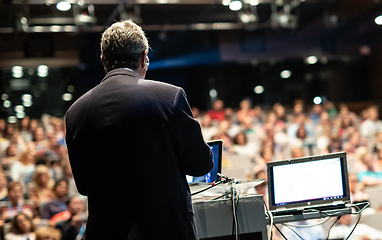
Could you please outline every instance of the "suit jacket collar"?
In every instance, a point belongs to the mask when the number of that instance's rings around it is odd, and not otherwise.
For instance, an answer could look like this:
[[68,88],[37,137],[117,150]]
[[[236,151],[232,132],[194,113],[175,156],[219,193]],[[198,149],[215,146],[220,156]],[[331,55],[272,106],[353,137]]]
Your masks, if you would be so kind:
[[118,75],[126,75],[134,78],[143,79],[137,72],[128,68],[117,68],[119,69],[114,69],[107,73],[101,82],[103,82],[107,80],[109,78]]

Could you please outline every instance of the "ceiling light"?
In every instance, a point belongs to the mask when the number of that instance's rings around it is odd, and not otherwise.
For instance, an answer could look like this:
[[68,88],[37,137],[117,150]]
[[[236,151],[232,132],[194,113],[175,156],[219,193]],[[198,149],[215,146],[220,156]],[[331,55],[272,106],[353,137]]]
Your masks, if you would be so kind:
[[210,97],[214,97],[212,98],[217,97],[217,91],[215,89],[211,89],[209,93]]
[[21,98],[22,98],[23,101],[30,101],[32,99],[32,95],[30,94],[23,94]]
[[37,75],[40,77],[44,77],[48,76],[49,68],[48,66],[44,65],[40,65],[39,67],[38,65],[37,71]]
[[3,105],[5,108],[9,108],[11,106],[11,102],[9,100],[5,100],[3,103]]
[[68,92],[72,93],[73,91],[74,93],[75,87],[73,85],[69,85],[67,88]]
[[229,6],[231,1],[232,0],[222,0],[222,5],[225,6]]
[[257,21],[257,17],[254,14],[250,13],[245,13],[243,12],[239,14],[239,16],[240,20],[244,23],[254,22]]
[[290,70],[284,70],[280,73],[280,77],[284,79],[290,78],[292,74]]
[[264,91],[264,87],[260,85],[259,85],[254,88],[254,92],[257,94],[262,94]]
[[69,2],[65,1],[60,1],[62,2],[57,3],[56,8],[61,11],[67,11],[71,8],[71,4]]
[[11,123],[16,123],[17,122],[17,118],[15,116],[12,116],[8,117],[8,122]]
[[21,78],[23,75],[23,67],[19,66],[16,66],[12,67],[12,76],[15,78]]
[[238,10],[242,9],[243,6],[241,1],[237,0],[233,0],[235,1],[232,1],[229,5],[230,10],[234,11],[238,11]]
[[307,63],[309,64],[313,64],[317,63],[318,60],[316,56],[309,56],[306,60]]
[[27,101],[23,101],[23,106],[26,107],[31,107],[33,105],[33,101],[29,100]]
[[316,104],[317,105],[322,103],[322,98],[318,96],[316,96],[313,100],[314,104]]
[[62,99],[65,101],[70,101],[72,98],[72,94],[70,93],[65,93],[64,95],[63,93]]
[[374,19],[376,20],[374,20],[377,25],[382,25],[382,15],[379,16]]
[[16,115],[17,118],[21,119],[25,117],[25,112],[17,112]]
[[14,109],[16,113],[17,112],[23,112],[24,110],[24,106],[20,105],[16,105]]

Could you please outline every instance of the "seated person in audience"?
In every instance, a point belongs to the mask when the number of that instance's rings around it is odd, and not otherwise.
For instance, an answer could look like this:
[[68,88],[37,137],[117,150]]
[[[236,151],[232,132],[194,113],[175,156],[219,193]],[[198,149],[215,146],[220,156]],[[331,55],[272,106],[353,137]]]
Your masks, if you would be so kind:
[[46,139],[44,129],[40,127],[38,127],[34,132],[33,136],[33,140],[35,144],[37,153],[40,156],[44,155],[47,150],[49,146],[48,142]]
[[14,218],[17,213],[23,213],[27,215],[31,218],[33,218],[32,206],[26,202],[23,201],[22,196],[22,192],[21,185],[17,182],[10,182],[7,189],[8,193],[8,204],[1,207],[0,210],[1,215],[1,219],[6,222]]
[[37,228],[35,231],[36,240],[61,240],[61,235],[60,231],[52,227],[39,227],[41,228]]
[[45,204],[42,210],[41,217],[41,218],[46,219],[51,219],[54,215],[63,211],[67,210],[67,198],[68,188],[67,190],[68,183],[66,179],[62,179],[58,181],[57,181],[53,189],[54,194],[54,198],[49,202]]
[[12,144],[8,146],[5,152],[5,156],[2,160],[2,168],[5,170],[9,170],[10,166],[13,162],[17,161],[18,157],[17,146],[14,144]]
[[253,118],[254,116],[254,110],[252,109],[251,102],[248,100],[244,100],[240,102],[240,108],[237,112],[237,117],[239,122],[242,123],[244,122],[245,117],[249,116],[249,117]]
[[267,169],[267,163],[272,161],[273,159],[274,153],[274,149],[268,146],[267,147],[263,147],[263,148],[260,153],[260,157],[256,158],[255,165],[253,170],[254,174],[256,174],[260,171],[266,171]]
[[253,124],[258,125],[260,125],[260,127],[263,123],[263,108],[262,110],[261,106],[255,106],[253,109]]
[[[278,121],[282,121],[283,123],[287,123],[287,118],[285,110],[285,107],[279,103],[276,103],[275,105],[274,103],[273,110],[276,114]],[[282,130],[284,130],[283,128]]]
[[[18,161],[14,161],[11,165],[10,168],[10,172],[12,180],[22,182],[26,185],[31,182],[32,182],[32,175],[35,169],[35,156],[36,152],[35,149],[34,144],[28,144],[28,146],[27,150],[22,153]],[[20,176],[24,176],[21,180]]]
[[376,142],[374,146],[374,152],[376,153],[381,150],[382,150],[382,129],[380,129],[380,130],[376,135]]
[[85,229],[86,214],[84,212],[84,206],[82,200],[77,196],[73,196],[75,197],[72,197],[69,203],[68,210],[70,214],[70,218],[65,221],[64,221],[57,223],[56,228],[60,230],[62,235],[62,240],[74,240],[79,238],[83,236]]
[[357,173],[360,172],[365,172],[369,169],[373,171],[378,171],[380,170],[377,162],[375,160],[374,162],[373,156],[366,147],[362,146],[362,147],[357,148],[355,153],[356,161],[354,164],[353,168],[354,170],[353,171]]
[[20,154],[26,150],[27,146],[23,139],[18,131],[13,131],[13,132],[10,139],[10,145],[12,144],[16,145],[17,150],[17,154]]
[[251,193],[264,195],[263,196],[263,198],[266,204],[268,205],[268,201],[267,186],[267,175],[265,171],[263,170],[261,170],[254,174],[254,179],[262,179],[266,180],[262,183],[258,185],[253,188],[248,189],[247,193]]
[[11,227],[9,231],[10,232],[5,235],[5,240],[34,240],[36,239],[35,234],[34,232],[35,228],[32,222],[32,219],[27,215],[23,213],[18,213],[12,221],[11,223]]
[[365,141],[361,139],[361,136],[359,132],[357,131],[356,131],[351,134],[348,142],[343,143],[343,145],[342,149],[348,153],[346,154],[354,154],[357,148],[362,147],[360,146],[365,146],[367,145]]
[[265,137],[265,133],[263,127],[258,124],[255,124],[254,122],[254,118],[247,116],[246,118],[245,116],[243,123],[241,124],[241,128],[242,130],[246,135],[248,139],[248,142],[254,142],[256,145],[259,140],[264,138]]
[[63,159],[61,165],[63,174],[63,178],[65,178],[68,182],[68,196],[72,196],[80,194],[79,193],[76,186],[73,175],[69,159]]
[[344,142],[349,140],[350,136],[354,130],[354,124],[352,119],[347,115],[339,119],[339,125],[338,134],[342,141],[344,141]]
[[59,154],[61,144],[60,146],[58,143],[57,138],[54,134],[50,133],[52,134],[48,134],[47,138],[48,140],[48,148],[45,153],[45,157],[46,155],[48,159],[52,160],[56,160],[58,161],[60,157]]
[[224,103],[223,101],[218,99],[214,102],[211,110],[207,111],[207,114],[210,115],[211,119],[214,121],[220,122],[224,120],[225,120]]
[[302,147],[293,147],[291,150],[291,158],[300,158],[304,157],[304,152]]
[[368,152],[362,159],[363,164],[368,168],[364,171],[361,171],[357,173],[358,180],[364,184],[366,186],[378,185],[382,184],[382,172],[380,171],[376,162],[374,159],[372,154]]
[[224,140],[223,141],[223,146],[226,150],[227,149],[232,145],[232,140],[230,136],[228,135],[228,131],[230,127],[230,122],[226,120],[224,120],[219,123],[218,132],[217,134],[213,136],[213,140],[220,139]]
[[20,134],[26,144],[32,141],[32,135],[30,129],[30,118],[27,116],[26,116],[21,120],[20,127]]
[[379,169],[382,169],[382,149],[379,149],[377,153],[377,156]]
[[361,123],[360,128],[360,132],[362,136],[363,137],[368,140],[375,140],[376,134],[382,127],[382,122],[379,118],[379,112],[378,114],[379,109],[378,106],[370,106],[367,110],[366,108],[367,114],[366,112],[367,119],[363,122]]
[[213,136],[217,134],[218,130],[219,129],[215,126],[214,126],[212,121],[210,115],[206,114],[202,117],[200,125],[201,124],[202,133],[205,140],[206,141],[210,141],[213,137]]
[[5,131],[7,123],[5,119],[0,119],[0,138],[5,138]]
[[54,180],[50,178],[49,173],[48,167],[42,164],[39,164],[36,168],[36,169],[33,175],[33,182],[29,188],[29,198],[34,200],[36,206],[40,204],[42,202],[46,202],[50,201],[53,196],[53,194],[52,189],[54,184]]
[[0,174],[0,202],[4,201],[8,201],[8,197],[7,184],[8,182],[6,177],[4,173],[4,172],[1,171]]
[[369,196],[364,192],[364,184],[358,181],[357,174],[355,173],[349,173],[348,177],[349,181],[349,186],[351,201],[353,203],[367,201]]
[[[337,224],[331,228],[329,239],[344,239],[348,237],[349,233],[353,230],[354,226],[354,221],[352,224],[352,215],[343,215],[339,220]],[[358,223],[358,224],[353,233],[352,234],[350,239],[357,240],[371,240],[382,239],[382,232],[367,225],[363,223]]]
[[234,145],[233,144],[229,150],[231,152],[233,152],[239,155],[246,156],[252,159],[253,159],[257,151],[255,144],[252,142],[249,143],[246,136],[244,132],[239,132],[235,137],[233,141]]
[[56,118],[53,120],[52,118],[53,132],[54,130],[53,135],[55,136],[58,143],[62,143],[64,140],[65,136],[65,132],[64,121],[60,119]]

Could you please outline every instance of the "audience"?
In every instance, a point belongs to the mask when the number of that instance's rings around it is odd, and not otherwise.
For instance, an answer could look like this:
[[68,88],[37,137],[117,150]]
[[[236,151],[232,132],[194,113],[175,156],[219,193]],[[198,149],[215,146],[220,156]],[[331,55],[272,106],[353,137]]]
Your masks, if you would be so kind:
[[46,219],[50,219],[55,215],[63,211],[67,210],[67,205],[68,183],[66,179],[62,179],[58,181],[57,181],[53,189],[54,197],[53,199],[44,205],[43,210],[42,208],[41,218]]
[[21,213],[28,215],[28,217],[33,218],[34,214],[33,215],[32,207],[27,201],[23,200],[22,193],[21,185],[17,182],[10,182],[7,190],[8,194],[7,199],[8,197],[8,201],[6,205],[4,205],[0,208],[1,218],[4,222],[8,222],[14,218],[16,214]]
[[61,235],[60,231],[52,227],[41,227],[35,230],[35,232],[36,240],[59,240],[61,239]]
[[[347,239],[347,237],[354,227],[354,220],[352,223],[352,215],[344,215],[339,219],[338,224],[331,229],[330,234],[330,239]],[[360,240],[367,240],[382,239],[382,231],[380,231],[360,222],[357,226],[352,234],[351,239]]]
[[18,213],[14,218],[11,223],[11,227],[9,231],[10,232],[5,235],[5,240],[24,240],[26,239],[33,240],[37,239],[34,232],[35,228],[32,222],[32,219],[27,215],[23,213]]
[[84,213],[84,206],[82,201],[77,195],[70,200],[68,208],[68,212],[70,213],[70,218],[65,221],[61,221],[60,223],[57,223],[56,228],[60,230],[62,235],[62,240],[70,240],[81,239],[84,233],[85,229],[85,224],[86,216]]
[[[232,154],[243,156],[249,161],[242,173],[250,178],[266,178],[266,163],[271,161],[304,157],[306,156],[346,151],[348,157],[349,183],[353,202],[362,201],[368,197],[364,190],[370,186],[382,184],[382,123],[379,119],[379,109],[376,105],[368,107],[358,115],[350,110],[348,105],[341,104],[337,110],[336,105],[331,102],[320,105],[307,106],[300,100],[287,107],[277,103],[268,108],[253,106],[250,100],[246,99],[238,103],[238,109],[224,108],[224,102],[219,99],[214,102],[212,108],[204,112],[198,109],[193,109],[195,116],[200,123],[205,140],[224,139],[223,169],[236,164],[229,159]],[[84,223],[83,204],[81,198],[73,197],[67,207],[67,198],[78,194],[72,174],[64,138],[65,133],[64,120],[44,114],[41,119],[32,119],[26,116],[18,123],[8,123],[4,119],[0,119],[0,202],[5,204],[0,210],[0,229],[3,221],[8,221],[22,213],[17,230],[8,234],[6,239],[16,239],[30,232],[30,240],[34,237],[31,226],[28,231],[20,230],[23,226],[20,222],[28,220],[24,214],[34,221],[47,221],[54,225],[57,221],[57,227],[61,232],[62,239],[74,239],[78,236]],[[38,239],[61,239],[52,229],[43,228],[35,234]],[[266,184],[260,184],[254,191],[266,195]],[[73,210],[76,201],[82,208]]]
[[0,202],[4,201],[8,201],[8,192],[7,188],[8,182],[6,177],[4,173],[5,172],[0,172]]

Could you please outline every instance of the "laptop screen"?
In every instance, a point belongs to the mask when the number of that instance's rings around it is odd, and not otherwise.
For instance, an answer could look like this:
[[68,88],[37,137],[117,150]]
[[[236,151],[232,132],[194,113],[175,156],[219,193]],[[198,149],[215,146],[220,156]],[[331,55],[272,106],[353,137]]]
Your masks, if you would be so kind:
[[267,164],[268,172],[268,184],[269,206],[270,210],[310,207],[319,205],[332,204],[335,202],[350,202],[350,197],[348,179],[346,156],[345,152],[332,154],[296,159],[271,162]]
[[210,183],[216,181],[218,178],[217,173],[221,173],[222,163],[222,147],[223,141],[221,140],[213,140],[215,141],[211,141],[207,142],[207,143],[210,147],[213,153],[213,158],[214,166],[212,170],[207,174],[203,176],[197,177],[186,175],[187,181],[189,184],[194,183]]

